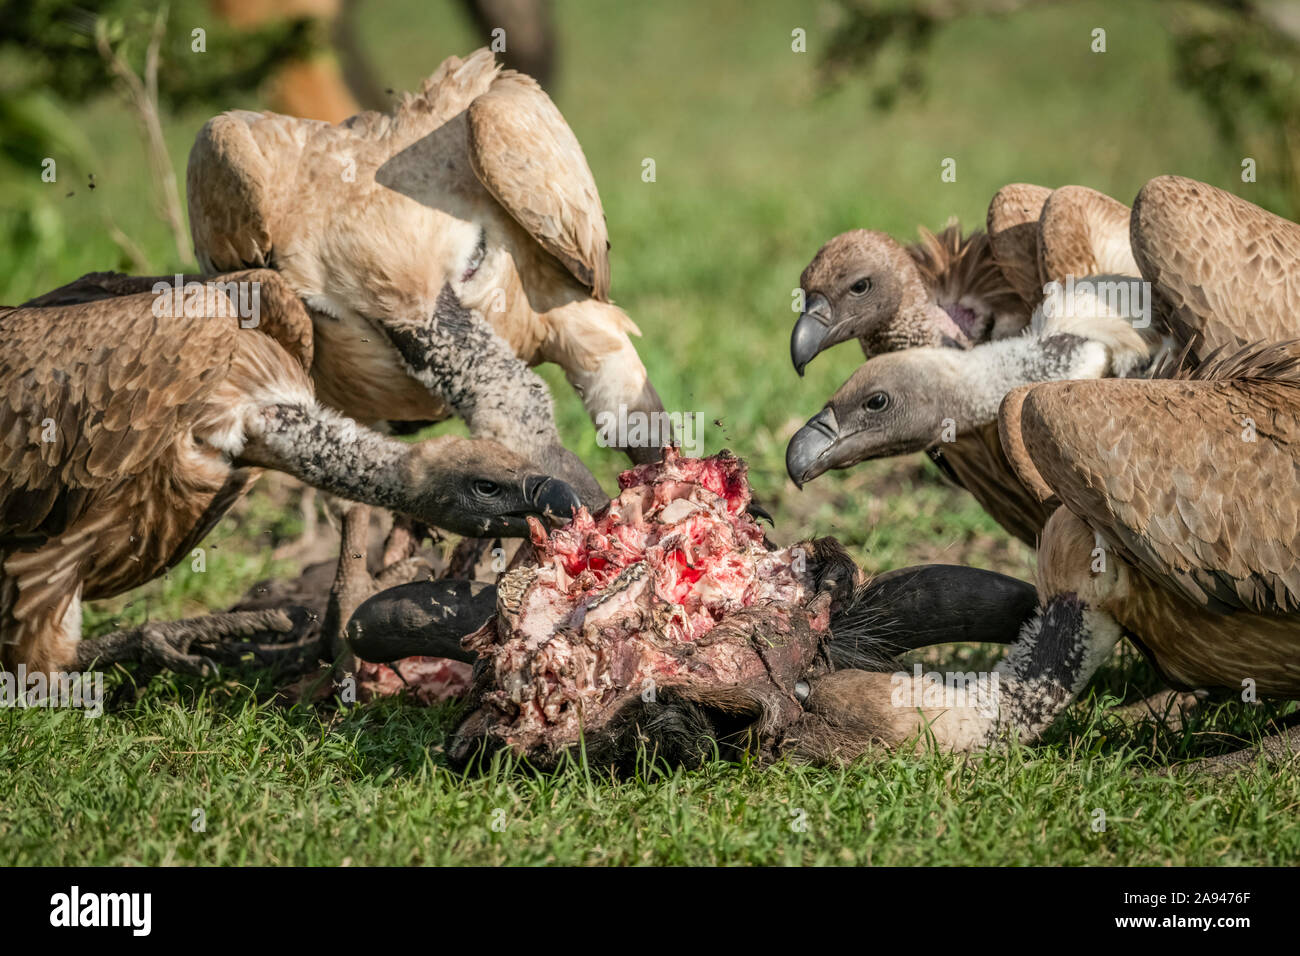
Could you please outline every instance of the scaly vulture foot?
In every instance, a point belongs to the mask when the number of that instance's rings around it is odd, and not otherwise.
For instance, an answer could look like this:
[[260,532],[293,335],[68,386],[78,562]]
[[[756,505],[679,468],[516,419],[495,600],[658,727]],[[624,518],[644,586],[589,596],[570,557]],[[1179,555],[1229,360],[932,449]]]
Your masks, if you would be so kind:
[[[80,642],[77,648],[75,668],[83,673],[118,663],[137,662],[141,665],[135,675],[133,688],[142,688],[152,676],[164,670],[206,677],[216,676],[218,669],[213,657],[236,659],[243,650],[254,647],[257,639],[279,639],[283,648],[297,648],[296,642],[284,642],[285,635],[291,635],[300,624],[283,611],[277,610],[230,612],[171,622],[150,622],[135,628]],[[232,638],[244,638],[239,651],[224,645]]]
[[1219,756],[1199,759],[1171,767],[1168,772],[1172,775],[1197,774],[1218,777],[1257,767],[1261,761],[1276,770],[1289,769],[1300,769],[1300,726],[1295,726],[1278,733],[1263,738],[1257,747],[1243,749]]

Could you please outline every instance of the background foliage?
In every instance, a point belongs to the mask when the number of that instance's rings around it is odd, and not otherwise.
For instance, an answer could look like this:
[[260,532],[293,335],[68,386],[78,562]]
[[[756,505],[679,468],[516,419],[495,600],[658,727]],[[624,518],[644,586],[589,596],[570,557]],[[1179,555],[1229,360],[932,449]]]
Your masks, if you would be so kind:
[[[1287,38],[1210,3],[850,3],[723,0],[632,5],[572,0],[557,5],[561,57],[553,93],[584,146],[603,197],[613,243],[613,293],[646,333],[638,346],[668,407],[703,413],[707,449],[730,447],[747,458],[780,542],[835,533],[871,571],[927,561],[964,562],[1029,577],[1033,558],[919,456],[828,475],[798,493],[783,474],[784,442],[861,360],[851,345],[819,358],[799,380],[788,364],[791,292],[803,267],[826,238],[851,227],[879,227],[905,239],[952,216],[978,227],[993,191],[1009,181],[1088,184],[1129,202],[1147,178],[1170,171],[1206,180],[1281,212],[1293,212],[1294,57]],[[76,714],[0,712],[0,862],[348,862],[1289,863],[1300,857],[1300,783],[1292,776],[1182,781],[1158,773],[1170,761],[1239,747],[1274,711],[1214,705],[1181,733],[1118,723],[1101,704],[1136,700],[1160,687],[1137,654],[1127,648],[1043,746],[978,760],[900,755],[839,770],[713,766],[697,773],[663,772],[613,784],[576,768],[544,780],[519,772],[463,781],[443,769],[439,746],[455,714],[392,703],[338,713],[282,709],[248,676],[203,684],[161,677],[140,707],[91,722]],[[0,10],[0,143],[0,302],[16,303],[88,271],[132,266],[111,228],[130,238],[158,273],[186,267],[154,209],[136,121],[84,51],[84,21],[66,21],[67,4],[41,1]],[[199,125],[219,109],[260,107],[263,92],[246,70],[294,31],[225,38],[203,3],[174,2],[160,72],[166,142],[179,171]],[[207,574],[178,571],[138,593],[87,609],[87,630],[226,606],[261,576],[293,574],[271,552],[297,530],[283,503],[259,491],[210,535]],[[482,44],[450,0],[369,0],[358,8],[359,39],[387,86],[411,89],[445,57]],[[548,369],[566,440],[610,483],[623,462],[602,448],[563,378]],[[127,56],[138,58],[155,9],[119,2],[81,5],[110,15]],[[208,54],[192,54],[186,41],[195,26],[208,28]],[[1240,181],[1242,156],[1258,158],[1258,183]],[[40,181],[42,157],[58,159],[58,183]],[[1091,30],[1107,29],[1107,53],[1090,52]],[[190,830],[192,808],[207,808],[207,833]],[[957,182],[940,183],[940,163],[955,158]],[[1108,831],[1090,831],[1095,807],[1107,809]],[[973,666],[993,659],[980,649],[956,652]],[[656,159],[657,182],[641,181],[643,158]],[[791,830],[792,809],[807,811],[808,831]],[[806,30],[807,53],[791,52],[794,29]],[[507,810],[506,831],[488,828],[494,809]]]

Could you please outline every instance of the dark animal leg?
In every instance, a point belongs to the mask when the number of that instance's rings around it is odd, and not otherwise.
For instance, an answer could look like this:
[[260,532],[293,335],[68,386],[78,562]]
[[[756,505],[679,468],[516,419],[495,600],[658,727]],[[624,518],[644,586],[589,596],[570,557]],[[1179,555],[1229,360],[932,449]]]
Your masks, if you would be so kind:
[[448,284],[440,291],[432,318],[417,323],[384,328],[410,375],[448,403],[468,424],[473,436],[495,439],[529,457],[542,471],[563,479],[573,486],[588,509],[594,511],[608,503],[608,497],[578,457],[562,446],[556,426],[551,396],[544,381],[516,356],[513,350],[483,317],[463,307]]
[[999,718],[991,736],[1017,735],[1025,742],[1035,739],[1075,700],[1122,635],[1121,629],[1110,615],[1091,608],[1074,593],[1056,594],[1026,627],[1006,658],[999,666]]
[[851,598],[833,610],[831,624],[834,637],[829,648],[832,660],[840,667],[876,669],[888,667],[897,655],[907,650],[947,643],[1011,643],[1036,613],[1038,602],[1037,591],[1032,585],[999,573],[956,565],[923,565],[890,571],[874,577]]

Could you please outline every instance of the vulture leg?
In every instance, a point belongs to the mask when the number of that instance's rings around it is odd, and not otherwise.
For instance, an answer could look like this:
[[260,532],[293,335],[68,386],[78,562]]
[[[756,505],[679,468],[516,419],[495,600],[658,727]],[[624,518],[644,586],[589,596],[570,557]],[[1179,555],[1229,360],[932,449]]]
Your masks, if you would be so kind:
[[449,286],[444,286],[438,297],[433,317],[425,322],[383,326],[410,375],[440,397],[464,419],[475,437],[493,438],[531,459],[543,471],[570,483],[591,512],[603,507],[609,500],[582,461],[562,445],[555,422],[551,396],[544,381],[526,365],[483,317],[463,307]]
[[323,636],[331,661],[342,661],[344,671],[352,670],[351,662],[347,660],[349,648],[345,638],[345,626],[359,604],[374,592],[375,584],[367,568],[367,541],[370,509],[367,505],[353,504],[345,511],[341,533],[340,556],[322,627]]
[[1278,734],[1268,736],[1261,741],[1258,747],[1239,750],[1224,755],[1193,761],[1178,768],[1179,772],[1204,774],[1212,776],[1223,776],[1256,766],[1261,759],[1269,764],[1286,767],[1300,767],[1300,726],[1294,726]]
[[1198,707],[1209,696],[1207,691],[1187,691],[1168,690],[1159,692],[1133,704],[1117,706],[1109,711],[1110,715],[1118,718],[1125,723],[1132,724],[1144,721],[1153,721],[1173,731],[1178,731],[1183,727],[1184,717]]
[[449,578],[463,578],[470,579],[476,577],[476,571],[489,549],[497,546],[493,539],[464,537],[454,546],[442,576]]
[[385,569],[414,557],[423,538],[429,535],[429,529],[417,520],[401,514],[393,514],[393,523],[384,545],[381,565]]

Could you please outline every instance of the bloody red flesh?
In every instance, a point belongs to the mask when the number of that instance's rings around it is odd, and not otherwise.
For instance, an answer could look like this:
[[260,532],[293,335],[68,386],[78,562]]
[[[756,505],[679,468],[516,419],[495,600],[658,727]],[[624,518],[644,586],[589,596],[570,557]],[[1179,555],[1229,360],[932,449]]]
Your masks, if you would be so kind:
[[[581,511],[567,527],[548,532],[539,523],[531,522],[535,564],[508,572],[498,584],[498,614],[463,644],[479,653],[488,671],[479,701],[487,733],[524,752],[576,742],[581,730],[601,726],[618,703],[656,688],[687,685],[740,686],[774,681],[764,654],[793,635],[828,632],[828,600],[806,608],[814,592],[801,547],[769,551],[760,528],[747,511],[750,495],[744,462],[728,455],[690,460],[667,448],[663,462],[630,469],[620,477],[621,492],[598,517]],[[802,650],[790,660],[808,658]]]

